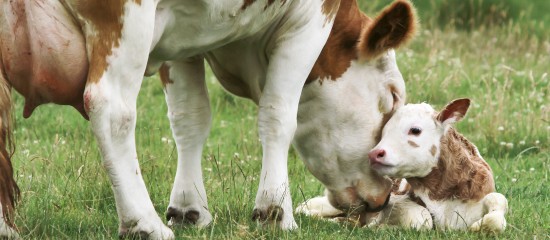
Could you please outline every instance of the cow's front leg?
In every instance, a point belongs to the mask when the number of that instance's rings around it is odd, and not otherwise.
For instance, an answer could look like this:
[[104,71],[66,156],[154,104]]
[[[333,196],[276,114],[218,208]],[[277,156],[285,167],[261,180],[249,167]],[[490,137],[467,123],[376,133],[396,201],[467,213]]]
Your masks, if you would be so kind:
[[[103,163],[112,184],[120,224],[119,233],[120,237],[131,236],[145,237],[152,239],[173,239],[174,235],[170,229],[165,226],[155,210],[150,198],[141,174],[136,151],[135,138],[136,110],[136,100],[141,84],[151,42],[153,30],[155,7],[154,1],[127,1],[119,13],[114,10],[105,15],[101,15],[101,21],[95,18],[91,18],[86,21],[85,29],[95,34],[86,35],[90,59],[90,66],[88,80],[84,94],[84,102],[86,111],[90,118],[92,128],[100,148],[103,159]],[[121,24],[120,29],[109,27],[110,23],[115,26]]]
[[[286,21],[281,29],[293,29],[275,38],[272,46],[276,46],[269,58],[269,65],[266,80],[259,103],[258,124],[263,153],[261,174],[252,219],[262,223],[270,222],[276,224],[283,229],[292,229],[297,227],[293,214],[289,186],[287,164],[288,150],[297,127],[297,111],[302,89],[306,79],[328,36],[332,23],[322,12],[320,6],[311,6],[306,12],[291,11],[288,15],[289,19],[297,18],[299,22]],[[306,21],[303,15],[312,17]]]
[[211,122],[211,113],[204,75],[204,61],[202,57],[198,57],[179,62],[167,62],[161,68],[161,76],[165,85],[166,100],[168,107],[168,116],[178,152],[178,165],[169,205],[166,215],[169,224],[193,224],[200,227],[207,226],[211,222],[212,217],[208,210],[207,199],[202,177],[201,160],[203,145],[208,135]]

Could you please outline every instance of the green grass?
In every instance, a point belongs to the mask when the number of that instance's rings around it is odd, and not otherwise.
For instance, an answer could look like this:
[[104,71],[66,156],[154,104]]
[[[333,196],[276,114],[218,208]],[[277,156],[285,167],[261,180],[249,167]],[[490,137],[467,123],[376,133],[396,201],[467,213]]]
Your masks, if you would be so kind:
[[[510,19],[506,24],[465,30],[459,27],[424,26],[412,44],[398,51],[398,62],[406,82],[409,102],[426,101],[440,107],[452,99],[460,97],[470,97],[474,104],[466,119],[458,125],[459,130],[477,145],[493,169],[496,180],[497,190],[507,196],[511,208],[507,216],[509,226],[506,232],[496,237],[508,239],[539,239],[550,238],[550,187],[548,176],[550,172],[550,87],[548,74],[550,63],[550,38],[526,31],[522,21]],[[72,108],[47,105],[39,107],[30,119],[22,119],[22,99],[16,95],[16,128],[15,138],[17,145],[14,162],[17,179],[22,192],[16,222],[24,239],[116,239],[118,223],[113,196],[107,176],[101,164],[99,152],[88,123]],[[213,110],[213,126],[203,154],[203,168],[210,209],[214,217],[214,223],[206,229],[178,228],[174,230],[178,238],[249,239],[348,239],[447,239],[494,238],[490,235],[452,231],[417,232],[408,230],[355,228],[297,215],[296,220],[301,229],[286,233],[275,229],[260,229],[250,219],[258,183],[261,160],[261,151],[256,128],[256,107],[250,102],[225,93],[210,73],[207,77]],[[154,76],[144,82],[138,103],[137,143],[142,171],[151,196],[159,215],[164,216],[176,167],[176,155],[169,127],[161,85]],[[289,164],[292,197],[294,205],[323,192],[322,186],[305,168],[295,152],[291,149]]]

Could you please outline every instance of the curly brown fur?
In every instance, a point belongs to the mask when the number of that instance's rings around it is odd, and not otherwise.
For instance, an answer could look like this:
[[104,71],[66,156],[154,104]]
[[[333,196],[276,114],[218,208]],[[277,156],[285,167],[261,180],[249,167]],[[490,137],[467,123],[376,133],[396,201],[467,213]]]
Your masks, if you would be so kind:
[[429,191],[429,197],[433,200],[453,199],[468,200],[480,200],[486,195],[495,191],[495,187],[491,169],[490,167],[478,154],[475,146],[453,128],[450,128],[446,134],[441,138],[440,155],[438,165],[426,177],[420,178],[408,178],[407,180],[415,190],[420,190],[425,189]]

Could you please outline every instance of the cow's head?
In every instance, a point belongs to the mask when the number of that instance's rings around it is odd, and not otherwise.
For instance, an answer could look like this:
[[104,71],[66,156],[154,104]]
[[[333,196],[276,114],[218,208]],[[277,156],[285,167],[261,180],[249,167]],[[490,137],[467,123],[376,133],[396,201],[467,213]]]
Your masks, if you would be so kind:
[[293,144],[299,152],[311,173],[323,183],[327,190],[328,197],[332,205],[343,210],[354,209],[377,208],[384,204],[391,187],[391,181],[372,172],[369,166],[368,152],[378,141],[384,121],[396,109],[405,103],[405,83],[397,65],[394,49],[404,44],[412,38],[416,27],[415,10],[408,1],[397,1],[383,10],[377,17],[371,19],[359,10],[356,1],[341,1],[330,36],[310,75],[302,93],[298,115],[298,127]]
[[398,109],[385,126],[382,134],[382,138],[378,145],[369,153],[370,165],[378,174],[401,178],[416,177],[423,177],[429,174],[438,163],[441,139],[453,123],[463,118],[469,107],[470,99],[457,99],[448,104],[439,114],[429,105],[424,103],[420,104],[409,104]]
[[393,50],[406,43],[413,37],[416,29],[416,24],[415,11],[411,4],[407,1],[397,1],[382,11],[362,32],[357,47],[360,62],[364,64],[375,64],[377,70],[385,76],[383,88],[388,94],[382,97],[380,106],[382,111],[385,113],[392,111],[397,107],[403,105],[405,98],[405,87],[404,82],[396,62],[394,50]]

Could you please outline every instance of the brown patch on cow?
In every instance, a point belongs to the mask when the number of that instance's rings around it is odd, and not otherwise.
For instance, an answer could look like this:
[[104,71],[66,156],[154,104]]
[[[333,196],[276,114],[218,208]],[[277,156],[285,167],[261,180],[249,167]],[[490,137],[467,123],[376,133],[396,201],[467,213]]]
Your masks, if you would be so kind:
[[306,84],[314,81],[318,79],[322,80],[327,79],[336,80],[350,67],[351,61],[358,58],[356,45],[361,35],[362,29],[366,27],[371,20],[360,11],[356,1],[348,1],[328,0],[323,1],[323,10],[326,14],[338,9],[331,32],[326,43],[312,69],[306,81]]
[[[8,226],[15,228],[14,217],[15,206],[20,193],[20,192],[13,175],[13,169],[11,159],[15,147],[12,140],[12,121],[13,121],[11,113],[12,106],[11,93],[11,87],[7,80],[1,60],[0,62],[0,204],[3,217]],[[1,52],[0,53],[0,59],[2,59]]]
[[437,147],[434,145],[433,144],[430,150],[431,155],[435,157],[435,156],[437,152]]
[[359,198],[356,187],[350,186],[352,187],[348,187],[341,191],[330,191],[327,195],[330,204],[336,208],[341,210],[353,212],[363,203]]
[[160,68],[159,71],[160,79],[162,84],[165,89],[166,87],[166,85],[170,84],[174,83],[173,82],[170,78],[169,72],[170,68],[165,62]]
[[368,205],[366,210],[370,212],[376,212],[381,211],[384,206],[388,203],[390,197],[391,189],[389,189],[389,191],[384,194],[380,195],[367,195],[366,199],[365,199]]
[[393,115],[395,111],[391,111],[391,112],[383,114],[383,117],[381,123],[380,127],[376,131],[374,138],[377,143],[381,141],[382,134],[383,130],[383,126],[387,125],[386,124],[392,116]]
[[78,1],[76,8],[79,14],[83,17],[85,22],[90,23],[95,34],[88,36],[86,40],[90,42],[88,46],[91,46],[89,55],[90,57],[90,68],[89,68],[87,84],[98,82],[108,66],[107,57],[111,55],[113,48],[119,47],[123,24],[122,18],[124,14],[124,7],[127,2],[132,1],[141,6],[141,0],[111,0],[107,1]]
[[345,195],[348,199],[349,202],[356,202],[358,199],[358,195],[357,191],[355,187],[349,187],[345,189]]
[[415,148],[421,147],[418,145],[418,144],[410,140],[408,142],[409,145]]
[[408,178],[407,181],[412,185],[413,189],[424,189],[429,191],[429,197],[433,200],[455,199],[466,200],[479,200],[488,194],[495,191],[495,187],[491,168],[478,154],[475,146],[453,128],[450,128],[441,141],[439,163],[426,177],[420,178]]
[[389,49],[398,47],[408,42],[414,35],[416,28],[416,15],[414,7],[407,1],[399,0],[383,10],[374,21],[361,35],[361,42],[357,45],[362,59],[370,60],[376,58]]
[[[339,7],[341,3],[341,0],[324,0],[322,6],[322,10],[323,14],[327,17],[327,21],[331,21],[337,15]],[[346,1],[349,2],[356,2],[354,1]]]

